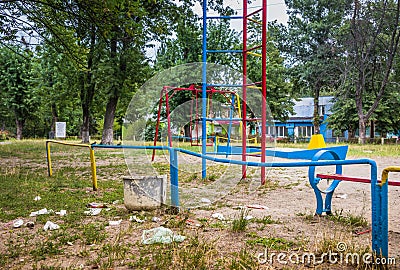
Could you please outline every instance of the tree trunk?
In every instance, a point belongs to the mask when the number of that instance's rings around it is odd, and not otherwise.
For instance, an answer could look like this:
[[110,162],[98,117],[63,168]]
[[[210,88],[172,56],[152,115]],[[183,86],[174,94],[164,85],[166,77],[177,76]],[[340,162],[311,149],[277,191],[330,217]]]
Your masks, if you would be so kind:
[[[110,145],[113,144],[113,127],[118,100],[121,93],[120,90],[123,86],[123,78],[118,84],[113,86],[110,90],[110,96],[106,108],[104,119],[104,123],[101,144],[106,144]],[[121,77],[124,77],[126,71],[126,67],[127,63],[123,53],[126,48],[127,44],[126,45],[124,41],[122,47],[120,54],[120,59],[118,65],[115,70],[116,74],[115,75],[117,78],[118,73],[124,75]],[[110,58],[116,62],[117,56],[117,40],[115,37],[111,39],[110,50]],[[118,33],[119,29],[115,26],[113,29],[114,33]]]
[[366,124],[364,118],[365,117],[359,116],[359,143],[364,144],[366,143]]
[[17,140],[21,140],[23,137],[23,132],[24,120],[19,120],[17,117],[16,122],[16,138]]
[[90,110],[88,105],[84,103],[82,105],[82,115],[83,119],[81,129],[81,135],[82,143],[90,143],[90,134],[89,130],[90,126]]
[[82,143],[90,143],[90,125],[91,113],[90,108],[91,108],[95,90],[95,86],[92,80],[92,73],[91,71],[93,66],[95,45],[96,41],[96,35],[95,28],[96,27],[92,26],[91,31],[91,41],[90,50],[88,55],[87,66],[88,71],[84,74],[82,74],[80,78],[81,82],[81,96],[82,118],[81,135],[82,139]]
[[107,104],[106,109],[104,120],[104,124],[102,136],[101,144],[105,144],[109,145],[113,144],[113,127],[115,115],[115,113],[118,101],[118,96],[115,96],[110,98]]
[[52,120],[51,127],[51,131],[55,133],[55,126],[56,124],[54,123],[58,122],[58,114],[57,110],[56,103],[52,102],[51,106]]

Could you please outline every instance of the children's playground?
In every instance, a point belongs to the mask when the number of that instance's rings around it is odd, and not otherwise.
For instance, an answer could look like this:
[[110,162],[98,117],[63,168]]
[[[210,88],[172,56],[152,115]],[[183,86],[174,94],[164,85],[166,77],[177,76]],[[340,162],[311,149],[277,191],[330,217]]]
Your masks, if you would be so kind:
[[[381,157],[370,152],[351,153],[352,149],[364,149],[357,146],[326,144],[321,134],[314,134],[306,145],[280,145],[268,131],[274,130],[273,117],[268,109],[266,40],[267,26],[267,0],[258,10],[248,13],[247,1],[243,2],[243,14],[239,16],[216,16],[207,14],[207,1],[203,1],[203,63],[169,71],[173,75],[181,74],[179,83],[170,83],[165,74],[156,78],[133,98],[125,119],[136,128],[126,128],[121,144],[116,145],[82,144],[75,142],[48,140],[42,150],[46,154],[48,181],[58,181],[49,191],[57,191],[71,197],[77,191],[83,201],[95,200],[108,205],[109,212],[78,218],[84,224],[96,223],[104,225],[92,229],[94,239],[103,233],[111,236],[111,242],[105,239],[85,242],[82,238],[70,239],[65,236],[66,253],[72,258],[68,262],[80,263],[86,268],[89,257],[92,266],[104,263],[102,256],[110,258],[113,251],[117,262],[120,255],[133,268],[162,268],[159,263],[168,260],[178,268],[192,262],[194,268],[204,266],[213,268],[250,269],[274,267],[282,270],[289,261],[281,257],[279,261],[269,261],[266,251],[292,258],[311,253],[323,262],[289,262],[290,268],[315,267],[322,269],[351,269],[357,267],[369,267],[380,262],[392,267],[400,255],[400,230],[398,206],[400,202],[400,161],[396,144],[392,156]],[[122,198],[127,189],[122,182],[123,175],[136,179],[140,176],[153,177],[166,174],[167,184],[159,189],[167,196],[155,210],[127,209]],[[243,48],[239,50],[209,48],[206,34],[208,21],[219,20],[241,20],[243,24]],[[164,226],[189,239],[181,243],[150,249],[144,247],[145,230]],[[243,65],[240,74],[219,69],[207,61],[207,56],[216,53],[240,54]],[[260,57],[262,81],[252,83],[247,77],[247,57]],[[151,141],[145,141],[137,131],[144,118],[150,119],[149,114],[154,114],[152,124],[154,135]],[[248,22],[259,25],[262,38],[259,45],[247,47]],[[60,179],[78,175],[81,183],[73,188],[68,186]],[[24,157],[4,161],[7,169],[18,163],[25,164]],[[56,220],[67,225],[62,229],[65,234],[74,230],[63,217]],[[152,194],[154,187],[149,186],[140,191],[141,196]],[[173,99],[184,94],[187,100],[184,104],[176,104]],[[26,162],[44,169],[44,153],[40,164],[37,160]],[[341,262],[333,263],[323,258],[332,253]],[[370,256],[361,263],[354,263],[354,253],[361,257]],[[4,249],[16,234],[10,233],[8,242],[2,243]],[[75,199],[75,209],[67,205],[69,211],[79,213]],[[78,191],[83,183],[87,184],[83,195]],[[7,234],[7,224],[3,222],[2,235]],[[98,246],[103,241],[109,244],[108,253],[104,245]],[[58,254],[48,260],[56,264]],[[111,220],[118,222],[117,227],[107,222]],[[55,240],[48,234],[42,237]],[[40,225],[43,219],[35,219]],[[203,256],[196,259],[193,254]]]

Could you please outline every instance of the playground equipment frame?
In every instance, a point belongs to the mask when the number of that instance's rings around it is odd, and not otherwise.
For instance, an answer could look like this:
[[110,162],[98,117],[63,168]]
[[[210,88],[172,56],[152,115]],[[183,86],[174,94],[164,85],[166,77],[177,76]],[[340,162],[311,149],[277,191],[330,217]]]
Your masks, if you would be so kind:
[[[246,149],[247,129],[246,131],[247,121],[246,113],[247,107],[246,103],[247,99],[247,55],[250,54],[260,56],[262,60],[262,79],[260,88],[262,93],[261,138],[261,162],[265,162],[266,142],[266,122],[267,118],[266,113],[267,82],[266,78],[267,64],[267,0],[262,0],[262,7],[248,14],[248,8],[246,0],[243,1],[243,12],[242,16],[207,16],[207,0],[204,0],[202,5],[203,11],[202,54],[202,60],[203,64],[202,69],[202,149],[202,155],[205,156],[207,152],[206,145],[207,136],[206,131],[206,107],[207,103],[206,100],[207,96],[206,94],[207,86],[211,86],[207,82],[207,53],[241,53],[243,59],[242,63],[243,69],[242,83],[241,87],[243,92],[242,97],[243,104],[242,109],[242,161],[246,162],[247,158]],[[211,50],[207,49],[207,19],[242,19],[243,25],[243,46],[242,50]],[[256,22],[261,25],[262,36],[261,45],[250,48],[247,47],[247,21],[253,19],[250,17],[257,14],[261,12],[261,22]],[[206,178],[206,159],[202,157],[202,179]],[[265,167],[261,167],[261,183],[265,184]],[[242,163],[242,178],[246,178],[246,165]],[[261,54],[257,54],[252,51],[261,48]]]
[[98,187],[97,184],[96,163],[95,159],[94,150],[91,146],[92,145],[85,144],[71,143],[53,140],[47,140],[46,143],[47,164],[48,166],[48,175],[51,176],[53,175],[52,165],[51,158],[51,148],[50,143],[57,144],[71,146],[73,147],[88,148],[89,150],[91,165],[92,182],[93,190],[96,191]]
[[[309,167],[310,182],[312,182],[315,167],[324,166],[336,166],[340,168],[337,172],[341,173],[341,166],[346,165],[354,165],[359,164],[369,165],[371,174],[370,181],[371,188],[372,220],[372,248],[375,253],[387,257],[388,255],[388,187],[389,181],[387,181],[389,172],[394,171],[399,172],[400,168],[396,167],[389,167],[383,170],[381,183],[377,178],[377,166],[375,161],[370,159],[344,160],[337,159],[331,160],[319,160],[329,150],[322,150],[318,152],[311,161],[279,162],[269,162],[267,163],[225,159],[213,157],[183,149],[164,146],[145,146],[107,145],[95,144],[89,145],[77,144],[54,141],[46,141],[47,157],[49,176],[51,176],[52,171],[51,167],[50,148],[50,143],[55,143],[72,146],[81,147],[89,147],[93,156],[92,169],[92,178],[94,183],[93,188],[97,187],[97,181],[95,169],[94,148],[123,149],[147,149],[166,150],[169,152],[170,160],[171,206],[179,210],[180,205],[179,200],[178,161],[178,152],[195,156],[199,158],[221,163],[259,167]],[[322,204],[322,200],[319,200],[317,195],[317,210]],[[330,206],[330,197],[325,201],[325,206]],[[336,182],[333,187],[327,189],[333,189],[337,187]]]

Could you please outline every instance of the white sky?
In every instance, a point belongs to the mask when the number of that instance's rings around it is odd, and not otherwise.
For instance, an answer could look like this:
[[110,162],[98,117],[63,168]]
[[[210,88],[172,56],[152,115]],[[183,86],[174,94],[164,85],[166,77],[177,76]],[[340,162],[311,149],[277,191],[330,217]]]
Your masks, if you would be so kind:
[[[268,21],[272,21],[276,20],[280,23],[286,24],[288,19],[286,12],[286,6],[283,0],[267,0],[267,11]],[[238,16],[242,15],[243,5],[243,0],[224,0],[224,5],[228,7],[228,5],[236,11]],[[248,5],[248,12],[251,12],[262,7],[262,0],[256,0]],[[198,15],[202,18],[202,8],[198,2],[195,9],[195,10]],[[208,13],[209,16],[216,15],[218,14]]]

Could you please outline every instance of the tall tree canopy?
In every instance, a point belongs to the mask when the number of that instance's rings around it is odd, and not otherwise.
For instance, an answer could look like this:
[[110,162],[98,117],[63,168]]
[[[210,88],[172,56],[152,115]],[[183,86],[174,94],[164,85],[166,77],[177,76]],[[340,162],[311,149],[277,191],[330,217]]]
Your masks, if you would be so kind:
[[302,93],[308,93],[314,97],[314,132],[319,134],[319,125],[320,121],[319,112],[319,96],[322,91],[330,91],[340,83],[338,79],[341,72],[338,63],[342,49],[337,41],[337,36],[346,17],[347,12],[351,6],[351,0],[337,0],[333,1],[329,0],[314,1],[304,0],[286,0],[287,10],[289,18],[287,27],[282,30],[280,37],[281,48],[285,53],[286,59],[291,68],[292,80],[299,92],[302,88]]

